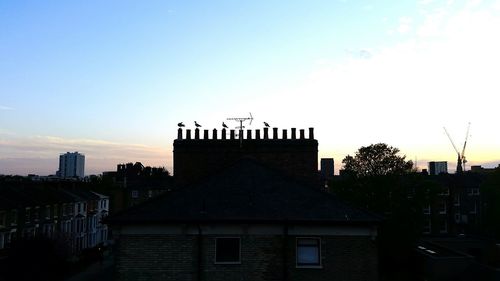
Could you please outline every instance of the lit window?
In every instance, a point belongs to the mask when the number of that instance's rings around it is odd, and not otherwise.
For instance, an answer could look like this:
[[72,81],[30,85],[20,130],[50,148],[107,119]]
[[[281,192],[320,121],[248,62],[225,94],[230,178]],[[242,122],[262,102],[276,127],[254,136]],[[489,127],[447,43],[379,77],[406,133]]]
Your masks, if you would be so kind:
[[320,238],[297,238],[296,252],[297,254],[297,266],[321,266],[320,259],[320,252],[321,254],[320,245]]
[[228,237],[223,238],[216,238],[215,242],[216,246],[215,257],[215,263],[240,263],[240,238]]

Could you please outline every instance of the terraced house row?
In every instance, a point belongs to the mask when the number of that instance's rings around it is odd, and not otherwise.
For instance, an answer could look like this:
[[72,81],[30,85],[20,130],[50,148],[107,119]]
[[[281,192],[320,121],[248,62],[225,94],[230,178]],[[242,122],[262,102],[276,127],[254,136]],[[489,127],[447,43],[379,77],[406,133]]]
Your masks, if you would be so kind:
[[70,255],[77,255],[82,249],[94,247],[107,241],[108,231],[107,226],[100,222],[109,214],[109,197],[86,189],[76,187],[69,183],[59,183],[11,182],[0,182],[0,253],[4,252],[16,240],[43,237],[58,240],[64,244]]

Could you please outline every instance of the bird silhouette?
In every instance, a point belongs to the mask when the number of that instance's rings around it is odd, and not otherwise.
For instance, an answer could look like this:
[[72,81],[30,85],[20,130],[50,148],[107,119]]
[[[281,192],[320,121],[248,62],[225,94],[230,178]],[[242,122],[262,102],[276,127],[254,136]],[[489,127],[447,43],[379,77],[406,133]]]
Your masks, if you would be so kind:
[[265,126],[266,127],[270,127],[270,126],[267,122],[263,122]]
[[223,122],[222,124],[223,128],[228,128],[226,124]]
[[196,122],[198,121],[194,121],[195,125],[197,128],[202,127],[201,125]]
[[182,123],[184,122],[182,122],[178,123],[178,126],[180,127],[184,127],[186,126]]

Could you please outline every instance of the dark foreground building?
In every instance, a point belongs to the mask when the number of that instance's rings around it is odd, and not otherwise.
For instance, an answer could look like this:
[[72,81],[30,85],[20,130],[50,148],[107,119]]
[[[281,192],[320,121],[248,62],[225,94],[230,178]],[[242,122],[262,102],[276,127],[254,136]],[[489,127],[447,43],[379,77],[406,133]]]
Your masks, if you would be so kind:
[[[312,179],[313,173],[299,169],[286,171],[287,167],[298,167],[304,150],[300,148],[301,139],[274,139],[264,140],[261,147],[258,140],[252,139],[251,146],[245,147],[245,140],[238,140],[241,150],[236,157],[229,157],[230,162],[219,162],[214,172],[191,182],[185,177],[182,182],[190,182],[173,191],[117,214],[107,221],[112,225],[117,244],[116,276],[118,280],[378,280],[377,248],[375,242],[379,217],[365,211],[351,207],[324,191]],[[299,155],[290,152],[278,151],[277,157],[273,157],[272,146],[279,147],[280,142],[295,145]],[[227,141],[231,151],[236,149],[231,140],[215,140],[206,140],[219,146]],[[191,139],[183,139],[182,149],[188,149]],[[202,140],[196,139],[191,141],[198,149]],[[284,155],[287,160],[280,163],[276,159]],[[201,167],[200,171],[210,171],[210,167]],[[174,142],[174,158],[178,148]],[[312,152],[317,154],[317,140],[316,145]],[[203,148],[210,150],[210,144]],[[259,155],[255,158],[256,149]],[[310,145],[310,139],[305,144]]]

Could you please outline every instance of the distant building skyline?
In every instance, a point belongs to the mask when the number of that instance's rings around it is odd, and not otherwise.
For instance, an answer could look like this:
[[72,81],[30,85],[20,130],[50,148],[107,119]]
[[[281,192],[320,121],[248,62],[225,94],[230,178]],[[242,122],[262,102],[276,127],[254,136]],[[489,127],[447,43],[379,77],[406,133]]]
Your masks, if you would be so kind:
[[68,152],[59,156],[59,169],[57,172],[57,176],[64,178],[84,178],[85,174],[85,156],[78,152]]
[[315,126],[319,143],[319,157],[334,157],[336,173],[342,165],[342,159],[362,146],[383,142],[397,148],[410,159],[417,157],[423,163],[437,159],[448,160],[450,171],[455,170],[456,154],[443,130],[444,125],[458,145],[463,143],[467,125],[471,123],[470,137],[467,144],[467,165],[497,166],[500,161],[500,131],[496,129],[500,84],[496,75],[500,62],[500,41],[495,35],[500,25],[500,2],[487,0],[425,1],[296,1],[283,3],[279,1],[201,1],[195,5],[184,1],[113,2],[92,0],[84,1],[30,2],[6,0],[0,2],[0,36],[0,174],[51,174],[57,169],[57,154],[62,151],[85,151],[87,174],[93,174],[114,169],[116,164],[139,161],[154,166],[164,166],[172,170],[172,141],[176,138],[174,128],[180,121],[193,130],[195,120],[206,129],[221,128],[223,120],[230,128],[239,125],[226,119],[247,116],[251,111],[255,120],[244,129],[261,129],[264,121],[278,129]]
[[321,158],[320,165],[320,173],[323,179],[328,179],[333,177],[334,175],[334,159],[332,158]]
[[442,173],[448,173],[448,166],[447,161],[431,161],[428,163],[429,175],[438,175]]

